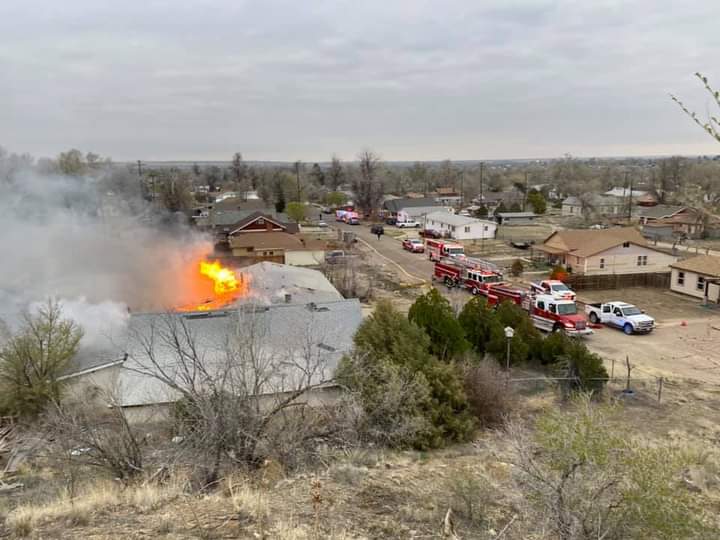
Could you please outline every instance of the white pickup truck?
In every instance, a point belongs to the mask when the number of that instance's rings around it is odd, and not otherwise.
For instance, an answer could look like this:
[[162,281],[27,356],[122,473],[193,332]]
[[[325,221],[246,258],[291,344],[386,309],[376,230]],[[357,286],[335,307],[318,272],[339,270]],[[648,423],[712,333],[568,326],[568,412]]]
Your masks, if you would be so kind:
[[628,335],[636,333],[649,333],[654,329],[655,323],[654,319],[647,315],[636,306],[622,302],[609,302],[607,303],[600,303],[586,304],[585,310],[590,321],[595,324],[601,323],[621,329]]

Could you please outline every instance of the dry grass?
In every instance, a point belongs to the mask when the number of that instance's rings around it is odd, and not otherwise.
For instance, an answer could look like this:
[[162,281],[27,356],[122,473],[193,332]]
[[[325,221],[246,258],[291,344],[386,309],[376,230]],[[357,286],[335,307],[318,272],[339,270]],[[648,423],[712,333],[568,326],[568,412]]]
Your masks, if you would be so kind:
[[9,513],[6,520],[6,525],[10,532],[19,537],[29,536],[39,525],[59,521],[78,527],[88,524],[93,514],[125,504],[142,513],[154,510],[175,498],[181,493],[180,484],[176,483],[160,486],[149,484],[144,484],[124,489],[120,485],[107,481],[101,481],[81,489],[82,494],[74,498],[64,493],[56,500],[43,505],[27,504],[19,506]]

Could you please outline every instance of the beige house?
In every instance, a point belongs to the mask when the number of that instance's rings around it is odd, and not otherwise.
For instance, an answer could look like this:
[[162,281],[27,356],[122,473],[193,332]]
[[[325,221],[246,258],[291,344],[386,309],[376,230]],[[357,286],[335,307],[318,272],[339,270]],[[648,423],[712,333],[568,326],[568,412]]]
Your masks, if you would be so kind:
[[720,303],[720,257],[701,255],[671,264],[672,271],[670,289],[673,291],[703,299],[707,302]]
[[639,231],[631,227],[594,230],[570,230],[556,231],[538,248],[547,254],[548,261],[554,264],[561,264],[576,274],[591,275],[668,272],[671,264],[677,261],[677,257],[665,253],[649,246]]

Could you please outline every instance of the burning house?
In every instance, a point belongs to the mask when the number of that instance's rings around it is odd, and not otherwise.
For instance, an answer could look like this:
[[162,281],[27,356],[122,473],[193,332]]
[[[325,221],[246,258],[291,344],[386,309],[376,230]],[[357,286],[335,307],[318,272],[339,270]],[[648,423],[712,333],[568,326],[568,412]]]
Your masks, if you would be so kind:
[[360,304],[357,299],[344,300],[320,272],[270,263],[260,263],[237,272],[205,260],[199,267],[199,275],[212,281],[214,296],[206,301],[181,307],[172,312],[131,314],[125,326],[107,339],[103,347],[81,350],[65,378],[72,388],[89,395],[92,388],[112,390],[115,401],[127,411],[133,421],[146,421],[167,415],[171,405],[181,397],[183,385],[207,384],[216,377],[227,377],[230,372],[239,381],[255,380],[253,391],[259,398],[295,391],[300,384],[314,388],[302,397],[307,403],[326,402],[337,396],[339,390],[331,381],[340,357],[350,351],[354,334],[361,322]]

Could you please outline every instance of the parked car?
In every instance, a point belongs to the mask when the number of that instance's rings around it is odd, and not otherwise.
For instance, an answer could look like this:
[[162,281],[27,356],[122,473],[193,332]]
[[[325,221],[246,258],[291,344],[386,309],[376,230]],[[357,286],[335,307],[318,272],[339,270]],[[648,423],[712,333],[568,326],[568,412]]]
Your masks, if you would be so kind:
[[371,233],[375,235],[380,235],[384,234],[384,229],[382,225],[378,224],[374,224],[371,228]]
[[413,220],[409,220],[405,221],[400,221],[395,224],[399,228],[419,228],[420,224],[417,222]]
[[387,219],[386,217],[385,223],[388,225],[396,225],[397,221],[398,220],[394,217],[388,217]]
[[325,262],[328,264],[336,264],[346,261],[347,256],[343,250],[334,250],[328,251],[325,255]]
[[418,238],[411,238],[403,240],[402,245],[403,249],[410,251],[414,253],[423,253],[425,249],[424,243]]
[[323,228],[327,228],[328,226],[328,224],[324,221],[319,221],[318,223],[318,227]]
[[360,220],[356,217],[350,217],[349,219],[348,217],[347,223],[350,225],[358,225],[360,224]]
[[441,232],[433,229],[424,229],[419,232],[420,237],[438,239],[442,238],[442,236]]
[[587,304],[585,308],[591,322],[595,324],[601,323],[621,329],[628,335],[635,333],[650,333],[654,328],[655,322],[653,318],[647,315],[640,309],[633,305],[622,302],[610,302],[606,303],[597,303]]

